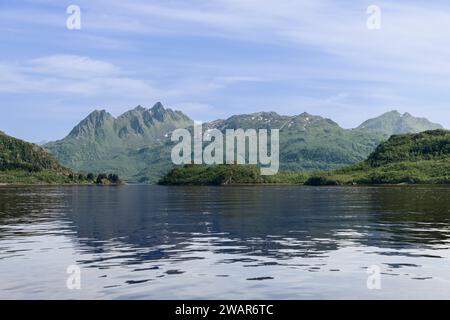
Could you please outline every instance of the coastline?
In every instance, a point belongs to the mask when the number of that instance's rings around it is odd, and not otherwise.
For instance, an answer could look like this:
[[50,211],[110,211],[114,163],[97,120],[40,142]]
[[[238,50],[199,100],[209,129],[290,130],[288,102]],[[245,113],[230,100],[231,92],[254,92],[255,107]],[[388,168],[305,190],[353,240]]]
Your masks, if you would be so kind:
[[104,184],[88,183],[76,184],[70,183],[63,184],[65,183],[38,183],[34,184],[30,183],[29,184],[25,183],[0,183],[0,187],[15,187],[36,186],[44,186],[42,187],[49,186],[63,187],[72,186],[89,186],[110,187],[116,187],[124,185],[128,185],[124,181],[123,183],[115,184]]
[[326,187],[335,188],[348,188],[371,187],[415,187],[424,186],[422,187],[431,186],[450,186],[450,183],[419,183],[415,184],[411,183],[385,184],[352,184],[330,185],[312,185],[288,183],[247,183],[225,184],[137,184],[124,182],[119,184],[72,184],[50,183],[28,184],[22,183],[0,183],[0,188],[3,187],[77,187],[82,186],[105,187],[117,187],[129,185],[155,186],[170,187],[225,187],[229,188],[238,187],[259,187],[280,186],[313,187],[322,188]]
[[450,186],[450,183],[409,183],[387,184],[351,184],[329,185],[308,185],[304,184],[284,183],[238,183],[234,184],[153,184],[155,185],[171,187],[202,187],[206,186],[217,187],[225,187],[248,186],[288,186],[311,187],[321,187],[319,188],[328,187],[352,187],[356,188],[361,187],[384,187],[415,186]]

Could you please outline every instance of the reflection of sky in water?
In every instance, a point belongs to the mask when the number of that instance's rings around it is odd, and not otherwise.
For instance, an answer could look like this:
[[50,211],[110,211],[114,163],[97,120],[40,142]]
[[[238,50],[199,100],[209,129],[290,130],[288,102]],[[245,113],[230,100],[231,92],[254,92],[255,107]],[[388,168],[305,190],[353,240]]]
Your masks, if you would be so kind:
[[[341,188],[275,187],[202,187],[196,188],[144,186],[127,186],[118,188],[77,187],[71,188],[0,188],[0,298],[139,298],[162,299],[185,298],[253,298],[293,299],[300,298],[450,298],[449,239],[450,201],[447,187]],[[82,267],[82,291],[66,290],[66,267],[76,263]],[[375,291],[366,289],[367,267],[378,264],[382,271],[382,290]]]

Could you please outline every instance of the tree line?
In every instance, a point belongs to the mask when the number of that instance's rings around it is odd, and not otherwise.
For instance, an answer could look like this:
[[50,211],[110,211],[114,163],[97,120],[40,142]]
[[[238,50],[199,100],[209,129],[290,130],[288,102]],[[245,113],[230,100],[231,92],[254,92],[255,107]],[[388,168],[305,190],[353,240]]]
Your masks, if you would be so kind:
[[101,173],[97,174],[91,173],[83,174],[85,173],[72,173],[68,175],[70,180],[82,182],[84,181],[99,184],[117,184],[122,182],[117,174],[111,174]]

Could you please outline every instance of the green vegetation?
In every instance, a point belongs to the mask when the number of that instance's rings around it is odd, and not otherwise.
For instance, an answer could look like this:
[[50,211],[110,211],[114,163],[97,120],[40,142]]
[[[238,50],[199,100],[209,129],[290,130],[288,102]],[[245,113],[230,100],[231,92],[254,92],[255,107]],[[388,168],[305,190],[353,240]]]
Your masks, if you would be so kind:
[[9,136],[0,132],[0,170],[23,170],[33,172],[44,170],[47,170],[62,174],[69,174],[71,171],[59,164],[59,163],[55,158],[40,147]]
[[46,170],[38,171],[14,170],[0,170],[0,184],[69,184],[74,183],[69,179],[68,175],[58,174],[52,171]]
[[111,175],[101,174],[90,177],[89,175],[79,174],[71,174],[67,175],[55,173],[54,171],[45,170],[37,171],[15,170],[0,170],[0,185],[4,184],[21,185],[48,185],[52,184],[61,185],[84,185],[82,184],[90,185],[94,184],[103,185],[116,185],[122,183],[117,175]]
[[[172,168],[170,154],[173,144],[170,140],[171,133],[177,128],[190,128],[194,122],[181,112],[165,108],[159,102],[149,110],[140,106],[116,118],[105,111],[94,111],[77,125],[64,139],[46,144],[45,148],[55,155],[62,164],[76,171],[116,172],[127,181],[147,183],[155,183]],[[224,120],[217,120],[204,124],[204,130],[215,128],[223,132],[227,129],[280,129],[280,170],[285,171],[296,171],[333,170],[345,167],[365,160],[376,147],[393,133],[411,133],[440,128],[441,126],[420,118],[392,111],[374,119],[370,119],[355,129],[344,129],[332,120],[304,113],[293,116],[280,115],[274,112],[261,112],[250,114],[236,115]]]
[[95,184],[117,184],[121,183],[118,175],[114,174],[102,174],[96,175],[92,173],[87,174],[77,173],[61,165],[54,157],[39,146],[14,138],[0,132],[0,184]]
[[429,131],[419,134],[409,134],[393,136],[387,142],[381,143],[373,153],[368,157],[368,163],[373,167],[377,167],[396,162],[408,161],[437,160],[448,159],[450,155],[450,131],[442,130],[435,130],[433,131]]
[[345,168],[332,171],[308,172],[281,172],[273,176],[261,176],[258,167],[245,165],[219,165],[215,166],[195,165],[190,165],[175,168],[160,181],[161,184],[181,185],[208,184],[216,185],[229,184],[241,184],[252,183],[256,184],[269,183],[301,184],[318,186],[323,185],[387,184],[450,184],[450,131],[442,130],[434,131],[428,131],[418,134],[408,134],[393,136],[387,141],[380,144],[367,160]]
[[260,175],[260,168],[254,165],[228,165],[225,164],[221,165],[210,166],[206,165],[187,165],[175,168],[159,181],[159,184],[166,185],[218,185],[241,184],[269,184],[280,183],[284,184],[288,183],[293,184],[302,183],[306,181],[307,175],[300,173],[282,173],[272,176],[264,176]]
[[408,134],[392,136],[388,141],[381,143],[373,153],[369,156],[367,160],[359,164],[331,172],[313,175],[305,184],[397,184],[401,183],[416,184],[435,184],[450,183],[450,131],[442,130],[435,130],[416,134]]

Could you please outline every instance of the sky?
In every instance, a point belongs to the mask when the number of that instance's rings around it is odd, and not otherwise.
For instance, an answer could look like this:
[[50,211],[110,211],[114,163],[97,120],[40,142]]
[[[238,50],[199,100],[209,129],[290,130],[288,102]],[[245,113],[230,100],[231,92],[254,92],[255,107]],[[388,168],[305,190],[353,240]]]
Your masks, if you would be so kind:
[[[393,109],[429,119],[450,128],[450,7],[449,1],[420,1],[274,0],[148,0],[111,1],[98,0],[12,1],[0,0],[0,131],[32,142],[49,141],[63,138],[79,122],[95,109],[104,109],[116,116],[139,105],[149,108],[159,101],[167,107],[182,111],[196,121],[207,121],[239,114],[273,110],[279,114],[294,115],[305,112],[333,119],[345,128],[356,127],[365,120]],[[72,11],[66,12],[70,4],[80,7],[80,29],[67,28],[67,20],[73,18]],[[380,9],[379,29],[369,28],[367,24],[374,16],[368,7],[375,5]]]

